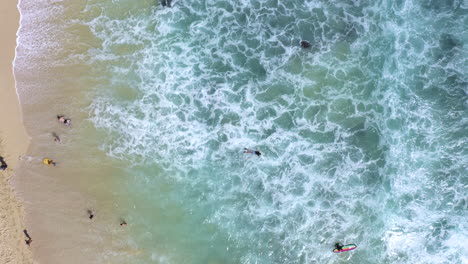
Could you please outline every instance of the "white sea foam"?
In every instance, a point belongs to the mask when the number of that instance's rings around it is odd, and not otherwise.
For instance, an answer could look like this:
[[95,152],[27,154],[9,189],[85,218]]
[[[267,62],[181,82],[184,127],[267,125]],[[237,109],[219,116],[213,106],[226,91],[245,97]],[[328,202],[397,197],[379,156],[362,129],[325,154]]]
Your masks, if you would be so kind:
[[[200,5],[187,3],[162,11],[155,8],[149,16],[132,15],[124,19],[113,19],[103,15],[89,23],[93,33],[103,41],[103,46],[93,51],[92,63],[109,62],[104,72],[113,78],[109,85],[124,84],[136,94],[134,98],[122,100],[113,96],[112,89],[98,91],[90,110],[95,125],[110,135],[102,146],[111,156],[132,161],[141,166],[160,165],[174,174],[178,181],[191,187],[184,191],[203,193],[204,198],[192,206],[203,209],[215,207],[204,221],[218,226],[235,241],[248,244],[252,249],[242,257],[242,263],[301,263],[301,257],[321,263],[334,257],[328,248],[337,240],[358,243],[359,251],[349,259],[357,263],[442,263],[446,260],[463,261],[467,257],[456,253],[460,244],[451,245],[447,242],[466,238],[466,224],[454,220],[466,217],[466,212],[454,210],[447,200],[464,201],[462,183],[446,184],[437,175],[443,172],[461,177],[461,167],[452,160],[463,159],[463,154],[457,154],[441,165],[440,157],[450,157],[449,150],[463,144],[465,139],[444,140],[455,128],[446,128],[441,112],[424,92],[434,83],[442,83],[445,76],[430,78],[429,74],[452,70],[459,73],[462,60],[452,56],[442,67],[437,56],[438,43],[430,38],[431,26],[423,36],[417,33],[427,25],[411,18],[424,16],[425,12],[413,3],[396,4],[388,10],[378,4],[353,12],[352,6],[365,5],[360,1],[332,6],[318,3],[298,5],[319,18],[307,25],[313,28],[314,48],[309,52],[301,51],[297,44],[300,37],[296,26],[307,19],[286,3],[278,3],[275,9],[251,6],[246,2],[219,7],[213,1]],[[240,156],[243,147],[259,147],[265,157]],[[128,44],[134,48],[131,53],[115,56],[114,51],[118,44]],[[441,225],[446,235],[432,237],[432,225]],[[419,90],[416,75],[428,82]],[[370,253],[375,246],[381,254]],[[317,11],[312,8],[322,9],[323,19]],[[462,235],[456,235],[454,230],[463,231]],[[376,20],[365,19],[364,13]],[[343,9],[344,17],[337,16]]]

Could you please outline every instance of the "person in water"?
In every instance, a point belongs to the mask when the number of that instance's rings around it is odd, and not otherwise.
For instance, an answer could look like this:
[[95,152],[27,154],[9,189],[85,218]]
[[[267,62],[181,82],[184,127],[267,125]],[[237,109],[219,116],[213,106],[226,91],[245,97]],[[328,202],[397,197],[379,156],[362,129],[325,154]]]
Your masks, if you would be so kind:
[[28,246],[32,243],[32,239],[28,233],[26,229],[24,230],[23,231],[27,239],[26,238],[25,242]]
[[56,163],[51,159],[44,159],[44,163],[47,165],[57,166],[56,165]]
[[244,153],[253,154],[258,155],[256,156],[261,156],[261,152],[257,150],[254,150],[256,151],[250,149],[244,148]]
[[339,244],[341,243],[336,243],[335,245],[335,249],[341,251],[343,249],[343,245]]
[[303,40],[300,42],[301,47],[305,49],[307,49],[311,47],[311,46],[310,42]]
[[52,135],[55,142],[60,142],[60,139],[58,135],[54,132],[53,131]]
[[93,219],[94,215],[92,211],[92,210],[87,209],[89,210],[87,210],[88,216],[88,217],[91,221]]
[[64,116],[60,115],[57,116],[58,121],[68,126],[72,125],[71,124],[71,120],[70,119],[66,119]]
[[6,163],[3,158],[4,157],[0,157],[0,170],[4,170],[8,167]]
[[168,6],[166,7],[171,7],[171,4],[172,0],[162,0],[161,4],[162,4],[163,7]]
[[120,224],[120,226],[124,227],[128,225],[127,224],[125,220],[121,219]]

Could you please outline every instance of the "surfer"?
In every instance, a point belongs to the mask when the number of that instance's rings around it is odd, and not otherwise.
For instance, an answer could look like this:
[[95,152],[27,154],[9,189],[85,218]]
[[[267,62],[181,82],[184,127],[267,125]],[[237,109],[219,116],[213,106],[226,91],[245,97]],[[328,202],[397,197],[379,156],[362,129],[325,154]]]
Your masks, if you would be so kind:
[[341,243],[336,243],[335,245],[335,249],[339,251],[341,251],[343,249],[343,245],[339,244]]
[[68,126],[72,125],[71,124],[71,119],[67,119],[63,116],[62,115],[58,115],[57,117],[58,121]]
[[333,250],[334,253],[337,253],[349,251],[353,250],[357,248],[357,245],[355,244],[351,244],[343,245],[339,242],[335,244],[335,248]]
[[254,154],[258,156],[261,156],[261,152],[257,150],[254,150],[256,151],[250,149],[244,148],[244,153],[246,153],[254,155]]

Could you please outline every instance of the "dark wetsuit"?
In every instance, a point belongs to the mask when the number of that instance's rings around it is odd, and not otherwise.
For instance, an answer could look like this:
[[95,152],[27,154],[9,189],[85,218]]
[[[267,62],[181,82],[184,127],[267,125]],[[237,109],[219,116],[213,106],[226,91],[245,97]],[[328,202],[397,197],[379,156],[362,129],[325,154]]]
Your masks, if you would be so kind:
[[337,250],[342,250],[343,248],[343,246],[338,243],[337,244],[336,242],[335,247]]

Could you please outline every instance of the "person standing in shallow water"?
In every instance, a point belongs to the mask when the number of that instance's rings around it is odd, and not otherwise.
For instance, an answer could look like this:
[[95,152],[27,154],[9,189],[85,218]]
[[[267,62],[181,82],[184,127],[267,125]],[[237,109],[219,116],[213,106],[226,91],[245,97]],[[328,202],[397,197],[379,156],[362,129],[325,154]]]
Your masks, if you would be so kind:
[[6,170],[7,166],[8,167],[6,163],[3,158],[4,157],[0,157],[0,170]]
[[53,131],[52,136],[55,142],[60,142],[61,141],[58,135],[54,132]]
[[25,239],[25,243],[29,246],[32,242],[32,239],[28,233],[26,229],[22,231],[24,232],[24,233],[27,239],[26,241]]
[[92,211],[92,210],[87,209],[89,210],[87,210],[88,216],[88,217],[91,221],[93,219],[94,215]]
[[59,115],[58,114],[57,119],[60,123],[66,124],[64,125],[70,126],[71,124],[71,119],[68,119],[61,115]]
[[256,151],[250,149],[244,148],[244,153],[250,154],[254,155],[261,156],[261,152],[257,150],[254,150]]

